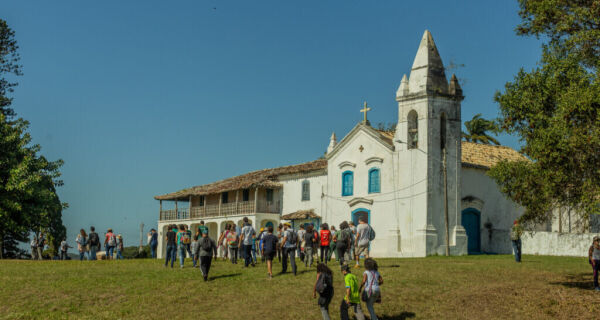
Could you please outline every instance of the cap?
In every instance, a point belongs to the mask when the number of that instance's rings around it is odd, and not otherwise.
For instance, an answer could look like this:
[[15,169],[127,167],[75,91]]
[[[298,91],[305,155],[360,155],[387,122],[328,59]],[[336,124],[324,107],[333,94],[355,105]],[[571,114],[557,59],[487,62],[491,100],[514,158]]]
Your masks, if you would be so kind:
[[286,226],[290,226],[292,225],[288,222],[285,222],[284,225]]

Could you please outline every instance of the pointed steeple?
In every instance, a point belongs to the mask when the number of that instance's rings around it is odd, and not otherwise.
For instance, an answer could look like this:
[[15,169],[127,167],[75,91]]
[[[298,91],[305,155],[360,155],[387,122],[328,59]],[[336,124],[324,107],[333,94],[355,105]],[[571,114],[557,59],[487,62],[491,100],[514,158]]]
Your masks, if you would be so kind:
[[334,149],[337,144],[337,139],[334,131],[331,136],[329,146],[328,145],[327,153],[330,153]]
[[463,97],[462,92],[462,88],[461,88],[458,80],[454,73],[452,75],[451,80],[450,80],[448,89],[450,94],[455,96],[458,97]]
[[409,81],[409,91],[412,93],[424,92],[431,93],[448,93],[448,83],[446,78],[442,61],[430,31],[426,30],[423,35],[416,55],[413,63]]
[[401,97],[408,94],[409,90],[409,86],[408,81],[406,74],[404,74],[399,87],[396,94],[396,97]]

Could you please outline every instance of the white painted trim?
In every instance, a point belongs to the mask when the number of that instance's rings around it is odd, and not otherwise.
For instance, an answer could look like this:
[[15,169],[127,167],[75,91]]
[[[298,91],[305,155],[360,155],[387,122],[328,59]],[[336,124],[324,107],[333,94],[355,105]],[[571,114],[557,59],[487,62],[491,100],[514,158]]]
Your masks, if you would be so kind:
[[340,163],[339,162],[338,167],[341,169],[348,166],[355,168],[356,166],[356,164],[349,161],[344,161]]
[[353,207],[361,203],[369,205],[372,205],[374,201],[372,200],[374,199],[369,199],[361,197],[357,197],[348,201],[348,205],[351,207]]
[[365,160],[365,164],[369,165],[369,164],[374,162],[383,163],[384,158],[374,156]]
[[476,209],[480,212],[482,212],[483,211],[484,201],[478,198],[471,196],[467,196],[463,198],[461,202],[461,211],[466,209],[468,208],[472,208]]

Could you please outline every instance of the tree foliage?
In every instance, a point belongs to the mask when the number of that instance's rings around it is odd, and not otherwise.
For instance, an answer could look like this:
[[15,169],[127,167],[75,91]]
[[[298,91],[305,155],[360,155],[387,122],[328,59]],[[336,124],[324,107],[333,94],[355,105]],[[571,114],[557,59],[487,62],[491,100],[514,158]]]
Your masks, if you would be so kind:
[[520,4],[523,23],[517,27],[517,34],[544,36],[543,53],[537,67],[529,72],[521,69],[512,82],[506,84],[503,92],[497,92],[495,98],[501,108],[498,125],[502,131],[517,135],[523,144],[522,151],[532,162],[502,163],[490,170],[489,175],[498,182],[503,192],[527,209],[522,221],[543,222],[551,218],[551,210],[557,206],[573,208],[585,217],[597,212],[600,204],[600,7],[600,1],[534,0],[527,1],[521,0]]
[[464,125],[468,133],[462,132],[462,138],[470,142],[476,142],[486,144],[493,144],[497,145],[501,144],[488,132],[496,132],[496,127],[495,122],[491,120],[487,120],[481,117],[481,114],[475,114],[471,120],[465,121]]
[[67,231],[62,223],[62,211],[66,204],[61,203],[55,188],[61,185],[59,168],[63,164],[62,160],[54,161],[49,161],[43,156],[39,155],[40,146],[32,143],[32,139],[27,130],[30,123],[20,118],[14,119],[15,113],[11,106],[12,98],[7,96],[13,89],[17,82],[8,81],[7,77],[20,75],[19,57],[16,52],[17,46],[14,36],[14,32],[7,26],[6,22],[0,19],[0,202],[0,258],[9,257],[18,257],[21,253],[17,245],[20,242],[28,241],[29,233],[34,232],[45,232],[50,240],[50,248],[58,249],[58,244]]

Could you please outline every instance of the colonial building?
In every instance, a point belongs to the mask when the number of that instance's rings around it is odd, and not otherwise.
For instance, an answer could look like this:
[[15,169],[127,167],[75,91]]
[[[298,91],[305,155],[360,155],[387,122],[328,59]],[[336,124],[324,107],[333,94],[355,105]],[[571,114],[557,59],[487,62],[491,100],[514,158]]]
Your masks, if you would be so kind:
[[[430,33],[425,31],[416,54],[409,77],[403,76],[395,98],[398,103],[398,118],[395,132],[380,131],[370,126],[367,117],[369,109],[365,103],[363,120],[338,142],[334,133],[331,137],[325,158],[302,164],[251,172],[240,176],[155,197],[160,202],[159,231],[162,240],[168,224],[186,224],[193,228],[203,219],[209,228],[211,237],[217,237],[227,223],[239,225],[244,217],[248,217],[256,228],[277,224],[285,218],[294,219],[295,224],[312,221],[318,227],[323,221],[336,226],[345,220],[357,221],[359,216],[365,216],[376,232],[376,238],[371,247],[374,256],[397,257],[418,257],[449,252],[454,255],[481,252],[509,253],[511,249],[508,234],[513,221],[522,213],[522,209],[503,196],[496,185],[486,174],[487,169],[502,160],[514,161],[527,160],[521,154],[508,147],[461,142],[461,102],[464,97],[456,76],[452,75],[448,82],[441,58]],[[172,201],[175,209],[163,210],[163,201]],[[164,253],[164,243],[160,242],[159,255]]]

